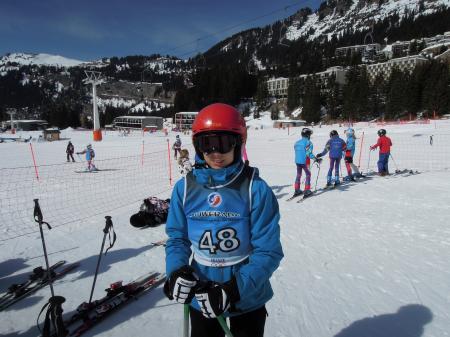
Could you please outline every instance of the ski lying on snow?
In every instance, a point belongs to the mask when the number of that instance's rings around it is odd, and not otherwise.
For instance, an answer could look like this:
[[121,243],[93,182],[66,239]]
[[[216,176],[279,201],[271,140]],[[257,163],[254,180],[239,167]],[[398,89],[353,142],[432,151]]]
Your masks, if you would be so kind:
[[[14,296],[0,305],[0,311],[4,310],[14,304],[23,299],[27,297],[38,290],[48,285],[50,281],[46,273],[46,276],[31,284],[21,289],[20,293],[15,294]],[[79,266],[79,263],[74,263],[67,266],[60,271],[56,270],[52,270],[52,274],[51,276],[52,282],[64,276],[71,271]]]
[[[121,281],[113,283],[110,288],[106,289],[107,294],[100,299],[94,301],[89,304],[84,302],[77,308],[77,312],[68,319],[64,321],[65,328],[69,331],[68,336],[80,336],[114,312],[118,310],[134,299],[137,299],[145,292],[155,288],[165,280],[165,275],[157,272],[151,272],[123,286]],[[53,332],[50,337],[55,336]]]
[[[39,282],[48,275],[46,270],[41,266],[34,269],[28,276],[28,280],[19,284],[13,284],[9,286],[7,292],[3,294],[0,298],[0,307],[12,297],[20,295],[26,288],[31,286],[35,283]],[[49,267],[49,271],[53,271],[57,268],[63,265],[66,261],[62,260]]]

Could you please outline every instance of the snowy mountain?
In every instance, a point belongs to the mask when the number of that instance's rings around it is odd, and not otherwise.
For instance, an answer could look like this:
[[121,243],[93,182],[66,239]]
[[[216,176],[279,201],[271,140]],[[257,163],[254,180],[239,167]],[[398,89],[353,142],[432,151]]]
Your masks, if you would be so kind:
[[[372,26],[376,23],[398,15],[400,20],[412,13],[416,19],[419,15],[428,15],[433,13],[444,7],[450,7],[450,0],[425,1],[421,0],[391,0],[385,1],[381,0],[377,1],[365,0],[352,1],[332,0],[323,3],[317,12],[305,16],[305,11],[301,11],[287,19],[287,22],[292,21],[290,25],[286,26],[286,40],[295,40],[301,37],[305,37],[309,40],[313,40],[326,35],[329,41],[333,35],[338,36],[342,35],[346,30],[355,31],[363,31],[372,29]],[[286,25],[286,21],[282,24]]]
[[57,55],[53,55],[42,53],[38,54],[20,53],[9,53],[4,56],[0,57],[0,66],[8,64],[23,65],[41,65],[46,66],[67,67],[71,67],[81,65],[86,62],[83,61],[72,59]]
[[[334,55],[334,49],[342,46],[367,43],[403,40],[407,40],[441,34],[450,29],[450,25],[437,17],[426,22],[422,22],[426,27],[420,26],[418,20],[431,17],[450,9],[449,0],[346,0],[329,0],[321,4],[318,10],[314,11],[306,6],[285,19],[264,27],[251,29],[238,33],[218,43],[205,53],[205,58],[213,59],[225,55],[232,55],[248,66],[256,67],[260,70],[266,70],[282,64],[297,62],[306,63],[301,58],[329,58]],[[314,72],[320,69],[312,69],[310,64],[308,69],[302,69],[303,73]],[[319,44],[321,49],[315,50],[320,54],[316,55],[310,49],[317,49]],[[366,35],[372,38],[366,40]]]

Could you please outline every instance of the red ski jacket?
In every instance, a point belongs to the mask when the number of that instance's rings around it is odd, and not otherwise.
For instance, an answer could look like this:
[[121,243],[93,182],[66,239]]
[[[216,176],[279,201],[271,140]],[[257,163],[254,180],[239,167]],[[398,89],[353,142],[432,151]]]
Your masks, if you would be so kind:
[[392,142],[390,138],[386,136],[380,136],[376,144],[371,146],[371,148],[372,150],[378,147],[380,148],[380,153],[390,153],[390,149],[392,145]]

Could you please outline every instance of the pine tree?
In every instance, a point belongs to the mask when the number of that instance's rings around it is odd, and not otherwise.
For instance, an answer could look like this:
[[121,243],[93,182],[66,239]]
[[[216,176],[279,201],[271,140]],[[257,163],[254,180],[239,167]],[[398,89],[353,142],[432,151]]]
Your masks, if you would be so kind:
[[316,80],[314,76],[308,77],[305,83],[305,93],[303,99],[303,103],[302,118],[309,123],[314,122],[318,122],[320,119],[320,111],[321,107],[320,100],[320,90],[316,83]]
[[301,94],[300,90],[300,79],[298,78],[290,78],[289,81],[287,104],[288,111],[292,111],[299,107],[300,103],[300,98]]
[[256,94],[256,100],[257,108],[262,109],[263,109],[267,106],[268,102],[269,94],[268,90],[267,83],[264,79],[262,79],[258,82],[258,86]]

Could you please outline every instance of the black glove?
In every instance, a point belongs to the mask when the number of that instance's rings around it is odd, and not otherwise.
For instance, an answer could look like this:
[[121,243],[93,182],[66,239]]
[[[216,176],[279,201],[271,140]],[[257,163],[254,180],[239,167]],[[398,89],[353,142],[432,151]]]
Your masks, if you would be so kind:
[[198,288],[195,292],[195,296],[199,304],[201,310],[204,317],[209,318],[215,318],[219,316],[229,309],[231,304],[239,301],[240,297],[237,284],[234,276],[230,281],[224,284],[220,284],[215,282],[208,282]]
[[321,163],[323,159],[319,157],[316,157],[314,160],[314,162],[316,162],[320,164]]
[[316,155],[317,160],[318,159],[322,157],[322,153],[321,155],[320,153]]
[[189,266],[184,266],[173,272],[170,276],[166,281],[164,285],[164,292],[167,297],[171,300],[175,299],[178,303],[185,304],[190,303],[194,295],[194,289],[197,285],[198,281],[198,278],[193,269]]

